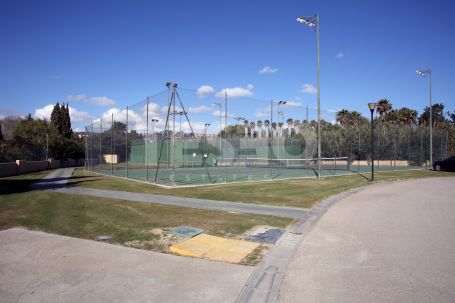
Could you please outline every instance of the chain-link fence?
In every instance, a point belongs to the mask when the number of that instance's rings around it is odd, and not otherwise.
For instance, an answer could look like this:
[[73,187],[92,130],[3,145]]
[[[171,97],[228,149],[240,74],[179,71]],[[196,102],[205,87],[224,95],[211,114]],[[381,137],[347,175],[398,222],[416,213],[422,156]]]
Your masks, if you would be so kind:
[[[311,177],[353,173],[369,171],[371,162],[371,139],[369,122],[346,128],[334,123],[334,113],[323,111],[323,119],[330,122],[321,123],[321,161],[319,166],[317,159],[317,120],[316,110],[294,101],[270,101],[237,96],[231,90],[230,95],[223,91],[218,93],[180,89],[169,82],[167,90],[124,109],[112,109],[86,127],[86,169],[94,172],[170,186],[207,184]],[[429,165],[429,133],[427,128],[394,125],[375,122],[375,163],[377,171],[420,168]],[[439,130],[433,130],[433,159],[445,158],[447,151],[447,133]]]

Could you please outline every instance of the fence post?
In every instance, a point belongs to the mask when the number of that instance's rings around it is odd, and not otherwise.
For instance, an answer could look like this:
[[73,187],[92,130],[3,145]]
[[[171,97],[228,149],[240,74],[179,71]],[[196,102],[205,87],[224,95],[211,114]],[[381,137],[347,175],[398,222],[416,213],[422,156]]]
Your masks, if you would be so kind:
[[100,165],[100,169],[101,169],[102,159],[103,161],[102,150],[102,131],[103,133],[102,124],[102,119],[100,119],[100,133],[99,150],[99,160],[98,160]]
[[149,179],[148,164],[148,150],[147,146],[148,142],[148,134],[149,112],[149,97],[147,97],[146,114],[146,128],[145,145],[145,154],[146,172],[146,181],[150,180]]
[[125,157],[126,167],[126,178],[128,178],[129,177],[128,172],[128,105],[126,108],[126,141]]

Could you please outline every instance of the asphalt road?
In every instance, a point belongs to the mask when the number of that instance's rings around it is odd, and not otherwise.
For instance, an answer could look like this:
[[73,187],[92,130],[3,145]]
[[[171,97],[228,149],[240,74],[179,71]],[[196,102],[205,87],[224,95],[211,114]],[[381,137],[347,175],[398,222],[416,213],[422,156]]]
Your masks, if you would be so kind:
[[279,302],[455,302],[455,177],[423,179],[384,184],[377,184],[343,199],[329,209],[325,215],[320,219],[295,253],[288,266],[279,296]]

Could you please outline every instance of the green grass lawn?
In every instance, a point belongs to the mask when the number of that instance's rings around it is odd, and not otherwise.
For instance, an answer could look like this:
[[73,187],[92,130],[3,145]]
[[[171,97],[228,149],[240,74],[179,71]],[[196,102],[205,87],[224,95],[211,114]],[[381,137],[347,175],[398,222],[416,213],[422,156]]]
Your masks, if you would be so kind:
[[[31,190],[30,185],[50,172],[49,171],[6,178],[0,178],[0,229],[5,229],[16,226],[21,226],[31,229],[80,238],[93,239],[98,235],[107,235],[113,237],[110,242],[134,247],[166,252],[169,246],[175,240],[165,237],[165,232],[169,228],[184,225],[192,226],[204,229],[204,233],[231,238],[238,238],[246,231],[256,225],[270,225],[283,228],[291,223],[291,219],[267,216],[212,211],[145,203],[132,203],[127,201],[115,200],[85,196],[79,196],[49,191],[41,191]],[[152,233],[153,228],[164,231],[162,235]]]
[[[318,202],[332,195],[357,187],[369,185],[368,174],[362,176],[357,174],[332,177],[324,177],[319,180],[313,179],[290,180],[248,183],[242,183],[184,188],[176,188],[168,189],[149,184],[90,173],[78,168],[74,173],[71,182],[74,186],[78,186],[103,189],[178,196],[249,203],[257,203],[309,208]],[[408,171],[392,171],[375,173],[376,182],[391,181],[419,178],[449,176],[455,176],[455,173],[429,171],[425,170],[412,170]]]

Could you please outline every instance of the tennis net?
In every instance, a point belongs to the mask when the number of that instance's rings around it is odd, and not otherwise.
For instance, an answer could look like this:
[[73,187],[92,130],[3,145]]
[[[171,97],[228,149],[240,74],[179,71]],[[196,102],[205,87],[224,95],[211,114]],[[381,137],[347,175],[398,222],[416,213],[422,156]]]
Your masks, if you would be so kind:
[[[245,162],[245,166],[252,168],[271,168],[294,169],[308,169],[317,170],[318,166],[317,158],[305,159],[279,159],[257,158],[247,158]],[[348,157],[336,157],[334,158],[321,158],[321,169],[330,170],[349,170],[349,164]]]

